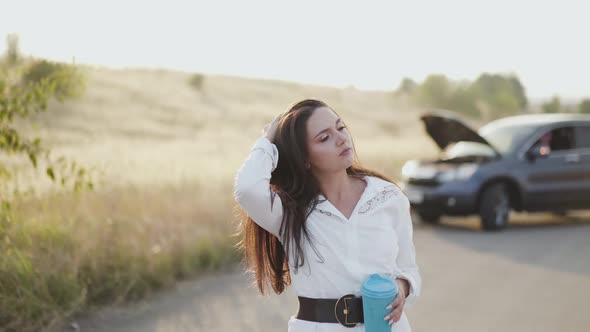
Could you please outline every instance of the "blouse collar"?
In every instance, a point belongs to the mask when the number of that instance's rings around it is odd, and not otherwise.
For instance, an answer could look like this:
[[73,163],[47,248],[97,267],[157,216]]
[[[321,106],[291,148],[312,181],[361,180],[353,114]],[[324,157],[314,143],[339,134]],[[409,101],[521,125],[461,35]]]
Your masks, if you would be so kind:
[[[367,184],[364,191],[354,209],[351,215],[352,216],[359,212],[365,204],[374,199],[385,190],[387,187],[394,186],[394,184],[376,177],[370,176],[362,176],[362,178]],[[321,192],[318,196],[318,203],[315,208],[321,213],[329,215],[336,215],[346,220],[348,220]]]

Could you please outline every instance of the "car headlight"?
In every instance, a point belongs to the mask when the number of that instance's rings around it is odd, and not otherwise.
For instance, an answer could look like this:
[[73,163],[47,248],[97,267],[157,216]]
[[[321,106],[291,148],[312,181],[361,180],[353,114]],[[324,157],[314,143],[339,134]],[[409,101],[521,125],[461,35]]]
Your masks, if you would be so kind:
[[415,160],[411,160],[406,162],[403,166],[401,171],[401,175],[402,179],[408,179],[412,177],[415,173],[418,164]]
[[465,180],[472,176],[479,166],[476,164],[464,164],[457,167],[454,167],[448,170],[441,173],[437,177],[439,181],[444,182],[461,180]]
[[431,165],[421,165],[419,161],[411,160],[406,162],[402,168],[402,179],[411,179],[409,178],[418,179],[431,179],[435,177],[437,173],[437,171],[435,167]]

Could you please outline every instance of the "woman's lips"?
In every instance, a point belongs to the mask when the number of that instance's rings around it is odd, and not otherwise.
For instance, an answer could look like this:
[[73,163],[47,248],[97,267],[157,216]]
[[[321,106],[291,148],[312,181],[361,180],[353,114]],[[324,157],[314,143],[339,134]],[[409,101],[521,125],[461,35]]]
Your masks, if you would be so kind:
[[350,153],[351,149],[352,148],[346,148],[345,150],[340,153],[340,156],[346,155],[346,154]]

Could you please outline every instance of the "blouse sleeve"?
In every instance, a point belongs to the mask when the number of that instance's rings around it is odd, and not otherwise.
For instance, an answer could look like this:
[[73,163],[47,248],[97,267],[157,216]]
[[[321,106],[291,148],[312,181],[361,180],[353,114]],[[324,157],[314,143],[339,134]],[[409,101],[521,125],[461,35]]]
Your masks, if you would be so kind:
[[421,291],[421,286],[422,282],[418,266],[416,262],[416,256],[415,247],[413,241],[413,225],[410,213],[410,203],[406,196],[402,194],[402,198],[399,202],[398,209],[398,216],[395,228],[398,234],[399,248],[398,256],[396,260],[398,269],[397,269],[395,277],[405,279],[410,283],[410,290],[405,306],[409,308],[414,304]]
[[248,156],[237,173],[234,184],[234,196],[237,202],[244,211],[260,226],[269,232],[280,238],[279,231],[283,215],[283,207],[280,197],[271,190],[270,185],[271,173],[277,166],[279,154],[276,146],[269,141],[265,136],[256,141]]

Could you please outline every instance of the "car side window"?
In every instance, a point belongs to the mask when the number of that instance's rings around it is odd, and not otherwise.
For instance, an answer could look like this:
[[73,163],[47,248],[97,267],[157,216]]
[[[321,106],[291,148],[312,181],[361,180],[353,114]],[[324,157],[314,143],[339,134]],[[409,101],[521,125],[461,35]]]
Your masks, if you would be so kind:
[[535,142],[534,147],[541,147],[546,149],[550,152],[569,150],[575,148],[575,144],[574,127],[559,127],[561,128],[556,128],[544,134]]
[[579,148],[590,148],[590,126],[578,126],[580,127],[576,127],[576,147]]

